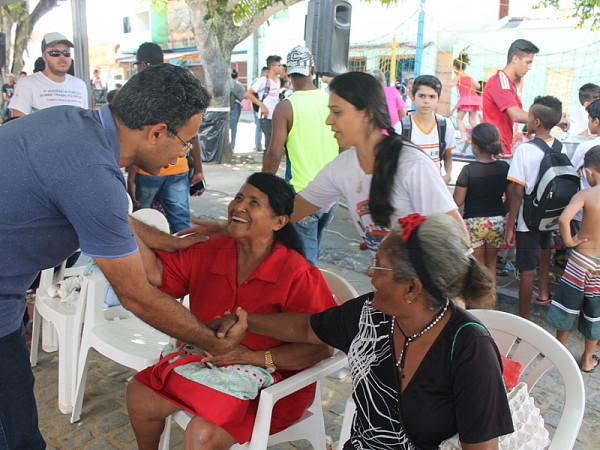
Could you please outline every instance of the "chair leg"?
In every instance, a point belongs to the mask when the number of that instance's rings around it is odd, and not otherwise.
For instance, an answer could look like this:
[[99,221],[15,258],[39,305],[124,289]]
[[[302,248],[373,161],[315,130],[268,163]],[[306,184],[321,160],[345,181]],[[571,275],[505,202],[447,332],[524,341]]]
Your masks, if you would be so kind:
[[55,327],[50,321],[43,319],[42,324],[42,349],[46,352],[50,353],[58,350],[58,339]]
[[343,418],[339,441],[338,450],[342,450],[345,443],[350,437],[353,418],[355,413],[356,407],[352,397],[349,397],[346,404],[344,413]]
[[66,323],[63,328],[64,336],[58,335],[59,344],[58,357],[59,361],[58,366],[58,390],[59,410],[64,414],[68,414],[72,412],[73,408],[74,374],[76,370],[76,356],[73,342],[66,342],[67,338],[77,342],[77,340],[73,335],[73,323]]
[[77,377],[75,389],[75,393],[73,403],[73,407],[71,419],[71,423],[74,423],[80,420],[80,418],[85,388],[88,369],[88,364],[90,347],[88,343],[82,341],[79,353],[79,359],[77,367]]
[[169,450],[170,444],[171,422],[171,415],[170,415],[166,417],[165,422],[165,427],[161,436],[158,448],[158,450]]
[[40,329],[42,318],[37,308],[34,307],[32,326],[32,336],[30,354],[30,362],[32,367],[37,366],[39,346],[40,333]]

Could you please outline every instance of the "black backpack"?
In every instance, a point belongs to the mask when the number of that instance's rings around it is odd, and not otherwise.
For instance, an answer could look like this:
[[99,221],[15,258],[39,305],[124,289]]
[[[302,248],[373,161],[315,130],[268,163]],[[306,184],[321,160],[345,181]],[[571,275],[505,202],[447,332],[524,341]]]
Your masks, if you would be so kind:
[[[446,147],[445,135],[446,133],[446,122],[445,118],[436,114],[435,116],[436,124],[437,129],[439,138],[439,156],[440,160],[443,160]],[[409,113],[401,119],[402,127],[402,136],[411,141],[412,125],[412,121]]]
[[530,142],[545,152],[540,165],[540,169],[535,186],[531,194],[525,196],[523,206],[523,218],[528,228],[532,231],[549,231],[559,229],[558,222],[559,217],[572,198],[578,191],[580,187],[580,179],[567,154],[561,153],[562,143],[555,139],[551,149],[542,138],[536,138]]
[[[266,77],[266,85],[261,98],[260,99],[261,103],[266,98],[269,93],[270,89],[270,80],[267,74]],[[260,108],[260,106],[255,104],[256,103],[252,103],[252,105],[254,112],[259,112]]]

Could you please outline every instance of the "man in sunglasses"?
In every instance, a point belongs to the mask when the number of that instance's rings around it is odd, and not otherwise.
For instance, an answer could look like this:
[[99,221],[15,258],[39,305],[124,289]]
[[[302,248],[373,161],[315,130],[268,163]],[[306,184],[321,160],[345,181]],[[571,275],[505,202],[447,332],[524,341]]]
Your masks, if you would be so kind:
[[155,234],[162,250],[171,251],[205,240],[202,236],[175,237],[158,231],[129,217],[125,180],[120,167],[134,164],[154,175],[189,151],[211,96],[187,69],[168,64],[149,67],[128,80],[110,104],[95,110],[66,106],[49,108],[0,126],[0,159],[6,163],[0,166],[0,366],[0,449],[45,449],[43,438],[39,431],[33,385],[34,381],[21,320],[26,307],[25,294],[38,271],[58,264],[79,248],[96,262],[112,286],[123,306],[157,329],[216,354],[225,353],[241,340],[243,323],[238,328],[240,332],[221,340],[180,303],[149,284],[133,230]]
[[57,32],[52,32],[44,36],[41,47],[43,60],[45,64],[45,69],[20,80],[9,107],[12,111],[12,117],[20,117],[45,108],[61,105],[70,105],[88,108],[88,91],[85,82],[67,73],[72,63],[71,52],[73,45],[65,36]]

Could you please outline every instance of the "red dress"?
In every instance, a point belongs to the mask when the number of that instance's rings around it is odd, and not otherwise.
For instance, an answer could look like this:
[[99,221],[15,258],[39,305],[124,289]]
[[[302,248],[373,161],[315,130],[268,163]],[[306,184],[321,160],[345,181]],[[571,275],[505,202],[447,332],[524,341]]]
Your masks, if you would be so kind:
[[457,84],[457,88],[459,95],[459,100],[457,104],[457,109],[467,111],[479,111],[481,108],[481,97],[473,87],[473,80],[470,76],[464,75],[459,75],[456,80]]
[[[201,320],[206,323],[228,310],[235,311],[238,306],[251,313],[272,314],[283,312],[310,313],[320,312],[336,304],[318,268],[312,266],[297,252],[277,242],[270,254],[241,285],[237,286],[237,249],[235,240],[229,237],[221,236],[174,253],[156,251],[163,264],[163,283],[159,289],[178,299],[190,293],[190,310]],[[270,433],[281,431],[297,420],[308,406],[314,392],[314,384],[307,388],[282,399],[274,407]],[[250,440],[259,398],[251,401],[246,415],[241,424],[222,427],[241,444]],[[248,332],[241,343],[253,350],[271,348],[283,344],[278,340]],[[149,376],[151,368],[147,368],[134,378],[150,388]],[[279,370],[278,372],[284,380],[298,371]],[[155,390],[156,393],[170,400],[169,396]]]

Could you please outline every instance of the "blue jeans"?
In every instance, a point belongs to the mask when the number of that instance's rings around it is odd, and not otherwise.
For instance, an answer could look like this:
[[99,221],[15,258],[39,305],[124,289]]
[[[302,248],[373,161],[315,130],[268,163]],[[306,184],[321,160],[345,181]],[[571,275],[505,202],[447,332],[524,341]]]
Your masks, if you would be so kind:
[[272,134],[272,119],[262,118],[260,120],[260,124],[261,130],[265,137],[265,153],[267,152],[266,151],[269,147]]
[[337,201],[328,212],[324,212],[320,210],[306,217],[294,224],[295,228],[299,235],[304,247],[305,256],[309,263],[316,266],[320,250],[320,245],[324,231],[334,216],[338,206]]
[[137,173],[135,177],[135,184],[136,188],[135,195],[141,205],[135,209],[149,208],[155,197],[163,206],[165,214],[170,226],[170,231],[174,233],[190,227],[189,189],[190,187],[188,173],[186,172],[181,174],[164,176],[153,176]]
[[253,115],[256,128],[255,129],[255,148],[262,148],[262,142],[261,144],[262,139],[261,126],[259,117],[259,113],[253,110]]
[[38,427],[38,417],[35,397],[33,388],[34,384],[34,378],[29,360],[29,353],[26,343],[24,328],[20,327],[19,329],[0,339],[0,370],[2,374],[0,378],[0,450],[17,449],[44,449],[46,445]]
[[233,106],[230,112],[230,127],[231,133],[230,144],[230,148],[233,150],[235,147],[235,143],[237,131],[238,122],[240,118],[241,112],[241,103],[236,101]]

